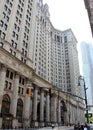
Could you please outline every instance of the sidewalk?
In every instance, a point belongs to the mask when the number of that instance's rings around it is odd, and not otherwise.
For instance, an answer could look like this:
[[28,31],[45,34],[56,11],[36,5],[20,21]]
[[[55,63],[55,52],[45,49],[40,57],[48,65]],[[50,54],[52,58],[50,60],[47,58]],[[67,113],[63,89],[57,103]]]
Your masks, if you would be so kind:
[[50,127],[46,127],[38,129],[39,130],[73,130],[74,128],[74,126],[61,126],[57,127],[53,127],[55,128]]

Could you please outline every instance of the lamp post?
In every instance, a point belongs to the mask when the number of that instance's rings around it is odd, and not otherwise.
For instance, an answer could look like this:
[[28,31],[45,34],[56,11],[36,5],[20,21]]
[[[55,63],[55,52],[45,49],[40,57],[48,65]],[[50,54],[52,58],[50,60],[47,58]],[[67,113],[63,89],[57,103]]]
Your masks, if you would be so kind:
[[84,98],[86,107],[86,113],[87,123],[89,123],[88,112],[88,106],[87,101],[87,97],[86,90],[89,88],[86,88],[85,81],[84,77],[83,76],[79,76],[79,84],[81,87],[80,83],[80,79],[81,81],[82,79],[84,88],[85,100]]

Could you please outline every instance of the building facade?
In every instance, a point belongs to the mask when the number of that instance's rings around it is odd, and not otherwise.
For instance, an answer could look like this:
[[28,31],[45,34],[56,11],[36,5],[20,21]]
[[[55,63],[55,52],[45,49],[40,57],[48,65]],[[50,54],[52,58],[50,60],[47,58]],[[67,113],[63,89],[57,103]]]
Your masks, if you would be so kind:
[[[49,18],[50,16],[47,3],[44,6],[42,1],[39,1],[37,4],[36,24],[35,31],[35,36],[34,55],[34,60],[32,61],[35,61],[33,65],[34,65],[33,67],[38,75],[46,80],[53,85],[58,87],[65,91],[67,91],[75,94],[77,92],[76,89],[78,90],[77,85],[78,87],[78,78],[80,74],[79,71],[78,57],[77,46],[77,41],[71,29],[70,29],[63,31],[58,30],[54,28]],[[80,91],[79,90],[77,94],[79,94],[81,95]]]
[[43,2],[40,0],[38,1],[34,0],[5,0],[0,3],[0,127],[31,127],[44,126],[48,126],[52,123],[57,123],[61,125],[68,123],[74,123],[81,120],[82,122],[84,119],[84,110],[83,112],[84,105],[82,101],[77,98],[73,98],[70,94],[67,94],[67,92],[73,93],[79,96],[81,94],[81,90],[78,87],[79,68],[78,65],[78,57],[76,47],[76,40],[74,35],[70,29],[63,31],[58,30],[54,28],[49,18],[50,15],[48,11],[48,4],[43,5]]

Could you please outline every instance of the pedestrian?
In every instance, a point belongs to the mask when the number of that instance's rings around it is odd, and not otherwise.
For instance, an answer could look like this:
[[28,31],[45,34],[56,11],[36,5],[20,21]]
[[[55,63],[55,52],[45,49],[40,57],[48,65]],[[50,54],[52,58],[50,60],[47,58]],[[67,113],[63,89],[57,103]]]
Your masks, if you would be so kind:
[[78,124],[75,124],[74,126],[74,130],[79,130]]
[[84,124],[83,122],[80,126],[80,130],[84,130]]
[[90,130],[90,127],[86,124],[88,123],[85,123],[84,128],[84,130]]

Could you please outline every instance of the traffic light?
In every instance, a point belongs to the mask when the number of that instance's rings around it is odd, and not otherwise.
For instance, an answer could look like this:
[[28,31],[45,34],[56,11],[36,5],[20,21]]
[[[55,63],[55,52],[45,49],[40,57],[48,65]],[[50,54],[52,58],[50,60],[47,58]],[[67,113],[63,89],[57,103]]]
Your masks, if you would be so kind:
[[31,94],[31,89],[29,88],[26,89],[26,93],[30,98]]

